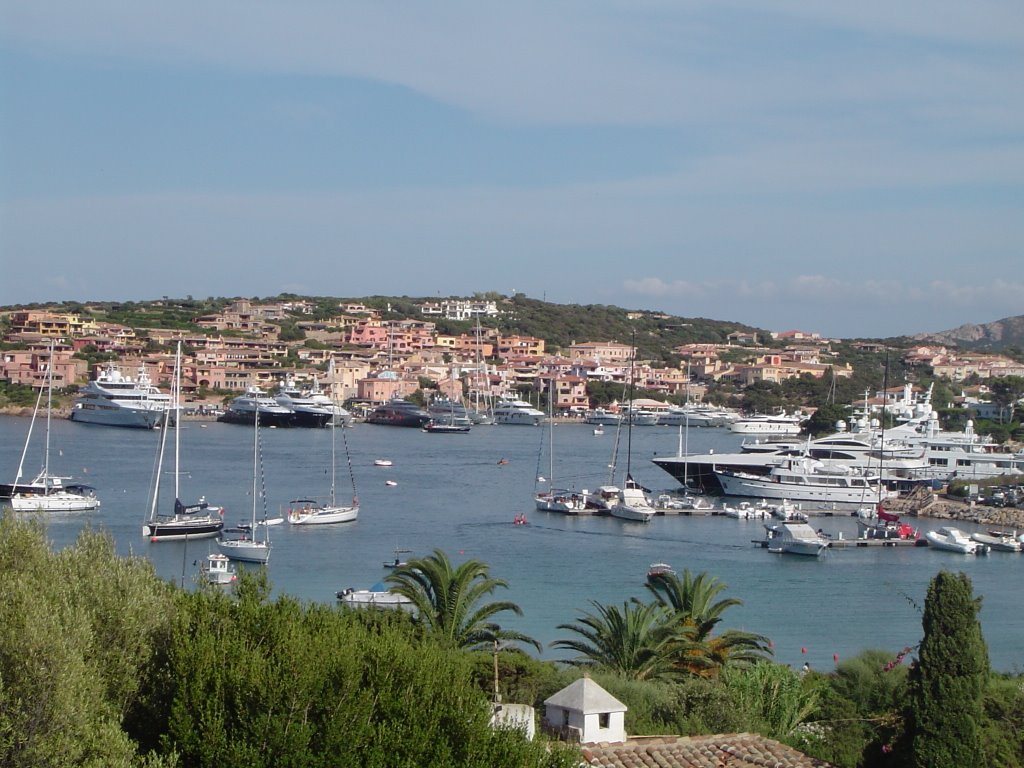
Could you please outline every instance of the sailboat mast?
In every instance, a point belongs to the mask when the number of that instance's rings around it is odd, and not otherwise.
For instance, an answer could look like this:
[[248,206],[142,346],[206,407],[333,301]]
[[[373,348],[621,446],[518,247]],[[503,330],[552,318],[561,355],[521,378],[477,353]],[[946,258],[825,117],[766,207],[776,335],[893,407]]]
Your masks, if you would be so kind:
[[631,469],[631,440],[634,415],[634,369],[636,353],[635,338],[635,331],[632,337],[632,344],[629,375],[629,401],[627,409],[627,417],[628,421],[627,430],[627,456],[626,479],[628,483],[630,477]]
[[54,353],[54,343],[51,338],[47,374],[47,414],[46,431],[44,455],[44,469],[43,473],[44,481],[44,495],[48,495],[50,491],[49,454],[50,456],[50,433],[52,406],[53,357]]
[[254,418],[254,464],[252,494],[253,498],[252,513],[252,533],[253,541],[255,541],[256,527],[256,514],[258,487],[259,455],[259,403],[257,400]]
[[[180,470],[180,437],[181,425],[180,402],[181,368],[181,343],[179,339],[176,349],[174,377],[172,381],[172,407],[174,414],[175,428],[174,463],[175,471],[174,484],[175,492],[174,496],[176,501],[180,498],[179,482]],[[170,417],[166,410],[164,416],[165,421]]]

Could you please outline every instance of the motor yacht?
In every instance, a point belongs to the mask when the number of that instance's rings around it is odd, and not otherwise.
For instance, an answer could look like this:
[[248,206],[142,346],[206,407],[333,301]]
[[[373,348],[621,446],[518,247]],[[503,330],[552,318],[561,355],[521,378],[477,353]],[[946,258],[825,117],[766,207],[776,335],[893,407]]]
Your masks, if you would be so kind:
[[412,402],[399,398],[395,398],[375,408],[366,419],[367,423],[379,425],[405,427],[421,428],[431,421],[429,413]]
[[235,398],[218,418],[218,422],[253,425],[258,411],[260,426],[265,427],[290,427],[294,425],[294,411],[282,405],[257,387],[249,387],[244,395]]
[[521,399],[508,399],[498,402],[493,409],[493,415],[495,423],[501,425],[522,425],[537,426],[545,420],[545,414],[532,406],[529,402]]
[[170,412],[171,397],[154,386],[144,367],[140,367],[136,377],[124,376],[114,365],[110,365],[81,389],[68,419],[81,423],[149,429],[159,426],[164,416]]
[[324,427],[335,418],[335,413],[330,406],[330,401],[326,404],[316,402],[308,394],[304,394],[298,387],[293,379],[289,377],[282,381],[279,389],[274,399],[279,405],[292,411],[292,425],[298,427],[311,427],[315,428]]

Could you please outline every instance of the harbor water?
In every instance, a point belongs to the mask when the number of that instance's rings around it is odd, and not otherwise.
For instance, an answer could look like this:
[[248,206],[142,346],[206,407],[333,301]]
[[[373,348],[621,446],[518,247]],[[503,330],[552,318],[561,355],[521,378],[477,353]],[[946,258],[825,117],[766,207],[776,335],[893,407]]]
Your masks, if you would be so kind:
[[[724,627],[761,633],[772,639],[777,660],[796,666],[806,661],[819,670],[870,647],[896,652],[921,640],[921,612],[929,580],[942,569],[967,572],[983,602],[980,616],[994,669],[1020,672],[1024,668],[1023,555],[997,552],[978,558],[920,547],[873,547],[830,550],[820,559],[772,554],[751,542],[764,538],[763,521],[741,521],[721,516],[660,515],[645,525],[603,516],[574,517],[535,511],[532,498],[538,475],[558,487],[592,490],[610,481],[611,463],[618,465],[614,481],[620,485],[627,462],[625,434],[613,459],[616,430],[608,425],[598,437],[590,424],[559,424],[555,427],[481,426],[466,434],[428,434],[416,429],[359,424],[336,432],[338,500],[347,501],[352,492],[344,446],[347,442],[361,511],[355,523],[323,526],[273,526],[269,575],[275,592],[332,604],[339,588],[366,588],[383,579],[396,549],[409,549],[411,558],[442,549],[456,562],[475,557],[510,586],[491,597],[519,603],[524,616],[499,615],[499,622],[544,642],[543,659],[565,658],[548,644],[571,634],[557,628],[594,609],[592,602],[620,605],[632,597],[647,599],[645,576],[650,563],[666,562],[678,571],[708,572],[728,585],[721,596],[741,598],[743,605],[726,611]],[[55,418],[51,428],[51,471],[94,485],[103,507],[95,513],[52,516],[47,530],[55,548],[69,545],[85,524],[111,532],[120,553],[149,557],[160,575],[191,588],[213,540],[149,543],[143,536],[160,433],[86,425]],[[201,495],[224,508],[228,526],[250,519],[252,510],[253,466],[252,427],[188,420],[181,429],[182,500],[189,504]],[[268,515],[283,516],[290,500],[329,493],[332,429],[263,429],[262,452]],[[676,454],[684,442],[690,453],[737,451],[741,438],[723,429],[692,429],[685,437],[674,427],[636,427],[629,462],[633,475],[654,493],[678,489],[678,483],[649,460],[656,455]],[[29,418],[0,416],[0,469],[6,482],[14,479],[30,423]],[[845,513],[812,518],[811,522],[833,536],[856,537],[856,520]],[[43,429],[37,424],[23,472],[31,480],[42,464]],[[173,488],[172,461],[165,461],[164,488]],[[911,520],[923,532],[945,521]],[[526,513],[530,525],[513,525],[515,516]],[[392,460],[388,468],[373,465],[380,457]],[[165,506],[173,503],[172,492],[165,491]]]

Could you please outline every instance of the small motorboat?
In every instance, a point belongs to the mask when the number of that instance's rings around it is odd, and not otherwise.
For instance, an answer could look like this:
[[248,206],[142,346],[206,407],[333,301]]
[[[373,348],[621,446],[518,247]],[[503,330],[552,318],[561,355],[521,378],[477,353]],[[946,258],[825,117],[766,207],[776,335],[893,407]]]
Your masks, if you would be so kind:
[[206,562],[200,566],[201,571],[205,580],[210,584],[219,585],[224,585],[232,583],[237,580],[237,572],[227,556],[219,553],[212,553],[207,556]]
[[931,547],[963,554],[987,554],[991,548],[987,545],[973,540],[959,529],[954,527],[946,526],[934,531],[925,532],[925,537]]
[[766,536],[764,544],[769,552],[818,557],[822,556],[830,545],[830,541],[825,537],[821,531],[816,531],[808,523],[800,521],[784,521],[774,524],[765,524]]
[[373,465],[379,467],[391,467],[393,464],[392,460],[384,458],[374,459]]
[[647,578],[648,580],[659,577],[673,575],[676,573],[672,566],[667,563],[657,562],[650,565],[647,574]]
[[514,525],[522,526],[529,525],[528,519],[525,514],[517,514],[512,521]]
[[387,480],[386,482],[385,480],[385,485],[390,487],[397,486],[397,481],[391,480]]
[[404,549],[400,548],[394,550],[395,556],[393,560],[385,561],[383,563],[383,567],[392,569],[401,567],[407,565],[407,561],[403,557],[403,555],[410,553],[411,549]]
[[994,551],[1021,552],[1024,548],[1024,544],[1016,537],[1015,533],[1010,532],[993,530],[986,533],[975,532],[970,535],[972,541],[988,546]]

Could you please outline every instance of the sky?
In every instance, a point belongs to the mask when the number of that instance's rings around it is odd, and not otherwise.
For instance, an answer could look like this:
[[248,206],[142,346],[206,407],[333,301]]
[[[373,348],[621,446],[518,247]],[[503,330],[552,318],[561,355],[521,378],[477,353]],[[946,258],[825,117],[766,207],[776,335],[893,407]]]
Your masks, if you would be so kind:
[[1009,0],[825,3],[806,0],[566,0],[562,2],[271,0],[0,0],[0,304],[225,296],[465,296],[494,291],[567,304],[603,304],[849,338],[934,332],[1024,313],[1024,2]]

